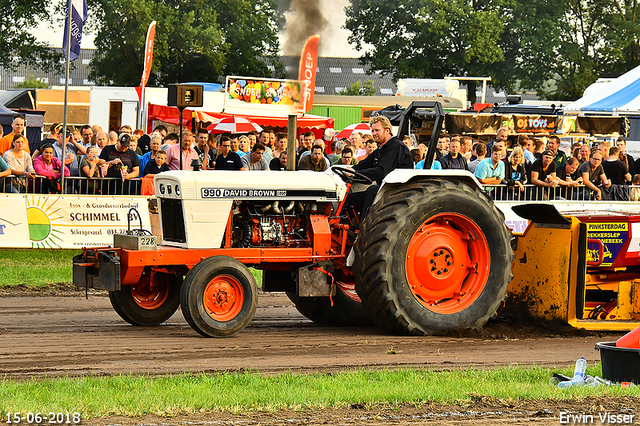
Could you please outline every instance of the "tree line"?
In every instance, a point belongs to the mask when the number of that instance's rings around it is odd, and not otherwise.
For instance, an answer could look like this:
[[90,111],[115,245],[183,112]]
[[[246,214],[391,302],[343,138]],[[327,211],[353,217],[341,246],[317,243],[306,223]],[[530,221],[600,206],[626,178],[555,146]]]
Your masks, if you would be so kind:
[[[546,99],[578,99],[586,87],[604,74],[625,72],[640,64],[640,26],[636,18],[640,11],[638,0],[473,0],[351,0],[345,26],[351,34],[348,40],[362,52],[361,61],[375,71],[392,74],[394,78],[441,78],[445,76],[491,76],[493,86],[511,93],[532,89]],[[279,46],[278,33],[283,24],[283,9],[288,7],[288,1],[262,0],[88,0],[90,16],[85,28],[94,32],[97,52],[91,64],[90,78],[98,84],[137,86],[144,66],[142,54],[148,25],[153,20],[157,21],[153,70],[148,83],[152,86],[188,81],[217,81],[226,75],[269,76],[283,77],[283,71],[278,59]],[[16,59],[39,66],[60,68],[60,57],[44,43],[38,43],[28,30],[36,20],[51,20],[45,0],[0,0],[0,14],[9,18],[0,22],[0,66],[9,69],[17,67]],[[472,85],[469,96],[474,97],[475,89]],[[275,71],[268,67],[268,63],[276,65]]]

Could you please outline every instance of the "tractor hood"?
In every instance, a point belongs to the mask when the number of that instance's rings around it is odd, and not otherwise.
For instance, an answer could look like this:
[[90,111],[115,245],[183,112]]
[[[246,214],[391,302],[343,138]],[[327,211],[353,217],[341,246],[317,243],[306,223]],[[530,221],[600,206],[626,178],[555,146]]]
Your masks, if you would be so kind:
[[159,174],[154,177],[156,197],[165,198],[188,199],[215,199],[268,201],[289,200],[341,201],[346,193],[346,186],[340,177],[329,170],[325,172],[298,171],[172,171]]

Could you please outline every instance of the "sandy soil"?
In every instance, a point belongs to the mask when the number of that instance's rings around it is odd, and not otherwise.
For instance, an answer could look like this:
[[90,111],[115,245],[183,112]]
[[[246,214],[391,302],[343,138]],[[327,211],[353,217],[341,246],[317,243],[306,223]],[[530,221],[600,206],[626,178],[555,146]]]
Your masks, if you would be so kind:
[[[0,333],[2,337],[0,373],[5,377],[19,380],[31,377],[97,375],[127,373],[163,374],[185,372],[213,372],[251,369],[264,373],[332,371],[351,367],[374,368],[421,367],[448,369],[471,366],[485,368],[512,364],[566,367],[583,355],[591,364],[600,361],[595,342],[615,340],[618,336],[577,331],[561,324],[543,324],[518,321],[508,316],[502,316],[490,323],[480,332],[466,332],[448,336],[412,337],[389,336],[374,328],[344,328],[317,326],[300,315],[283,294],[260,294],[258,311],[251,325],[235,337],[224,339],[207,339],[201,337],[189,327],[179,311],[164,325],[150,328],[134,327],[123,322],[113,310],[103,293],[91,293],[86,300],[83,293],[75,291],[47,290],[36,292],[18,290],[0,296]],[[85,424],[257,424],[347,424],[391,424],[500,425],[523,421],[544,425],[559,424],[559,411],[593,412],[598,424],[598,412],[608,410],[614,414],[635,414],[640,408],[640,400],[627,398],[594,399],[586,402],[530,401],[512,403],[479,397],[469,406],[426,405],[422,406],[378,407],[353,406],[342,409],[243,414],[209,413],[166,419],[151,417],[134,419],[114,418],[86,420]]]

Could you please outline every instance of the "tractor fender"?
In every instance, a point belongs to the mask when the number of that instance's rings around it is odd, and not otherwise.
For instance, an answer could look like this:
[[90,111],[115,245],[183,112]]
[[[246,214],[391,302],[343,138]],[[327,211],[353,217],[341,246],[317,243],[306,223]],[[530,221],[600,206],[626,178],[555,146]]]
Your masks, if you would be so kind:
[[444,180],[461,182],[474,189],[478,188],[482,189],[482,185],[471,172],[463,170],[430,170],[408,169],[396,169],[385,177],[376,197],[374,203],[382,197],[384,193],[397,187],[422,180],[440,178]]

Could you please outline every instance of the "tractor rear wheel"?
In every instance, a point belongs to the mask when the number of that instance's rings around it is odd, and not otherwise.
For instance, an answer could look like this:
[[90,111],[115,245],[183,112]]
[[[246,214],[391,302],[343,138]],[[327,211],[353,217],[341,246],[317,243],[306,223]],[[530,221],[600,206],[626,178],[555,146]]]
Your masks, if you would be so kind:
[[298,297],[295,292],[287,292],[287,295],[302,315],[318,324],[344,326],[366,326],[373,325],[373,322],[366,312],[362,303],[355,289],[354,283],[336,280],[336,295],[331,298],[327,297]]
[[205,337],[226,337],[234,335],[246,327],[254,315],[257,305],[257,286],[254,278],[249,269],[243,264],[235,259],[225,256],[214,256],[199,262],[187,275],[183,284],[180,298],[183,315],[192,328]]
[[178,309],[180,301],[180,289],[181,281],[177,276],[164,273],[156,273],[146,270],[137,284],[122,286],[121,290],[109,292],[109,298],[113,308],[121,318],[132,325],[141,326],[152,326],[160,324],[170,318]]
[[514,255],[510,245],[510,233],[504,222],[504,217],[486,194],[461,182],[437,179],[414,183],[410,183],[386,193],[369,211],[361,226],[360,237],[356,243],[353,270],[356,277],[356,289],[370,315],[379,326],[394,334],[433,334],[461,328],[481,328],[496,311],[505,298],[508,284],[512,277],[511,266]]

